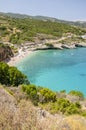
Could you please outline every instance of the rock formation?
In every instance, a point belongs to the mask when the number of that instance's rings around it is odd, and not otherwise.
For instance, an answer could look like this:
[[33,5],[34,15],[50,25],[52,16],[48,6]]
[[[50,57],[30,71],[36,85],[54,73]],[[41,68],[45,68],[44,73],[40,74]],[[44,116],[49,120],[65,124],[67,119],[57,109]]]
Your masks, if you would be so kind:
[[10,58],[14,56],[14,55],[11,49],[8,45],[3,45],[5,44],[0,43],[0,61],[9,60],[10,60]]

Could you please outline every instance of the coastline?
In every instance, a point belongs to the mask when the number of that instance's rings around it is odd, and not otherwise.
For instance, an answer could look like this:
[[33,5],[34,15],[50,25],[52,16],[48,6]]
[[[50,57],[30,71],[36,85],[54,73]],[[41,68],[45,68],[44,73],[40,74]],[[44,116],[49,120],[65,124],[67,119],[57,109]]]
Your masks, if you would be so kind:
[[8,65],[11,66],[16,66],[14,65],[21,61],[26,57],[29,55],[30,56],[33,52],[34,51],[30,51],[26,50],[28,51],[22,51],[17,55],[13,57],[8,61],[7,62]]
[[16,66],[14,65],[16,64],[22,60],[29,55],[30,55],[34,52],[32,51],[44,50],[55,49],[59,50],[57,49],[61,50],[66,49],[74,49],[80,47],[86,47],[86,44],[84,43],[79,43],[75,44],[77,43],[71,45],[65,44],[60,44],[62,43],[58,44],[55,44],[52,46],[41,45],[41,48],[40,46],[38,47],[31,48],[30,50],[26,49],[23,51],[23,48],[19,49],[18,54],[13,57],[11,57],[11,58],[9,61],[5,61],[8,65],[12,66]]

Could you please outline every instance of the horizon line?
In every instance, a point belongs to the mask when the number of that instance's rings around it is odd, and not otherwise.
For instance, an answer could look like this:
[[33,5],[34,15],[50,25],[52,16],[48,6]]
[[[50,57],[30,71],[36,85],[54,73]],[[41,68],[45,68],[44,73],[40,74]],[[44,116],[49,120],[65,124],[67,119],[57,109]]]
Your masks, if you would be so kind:
[[34,17],[38,16],[47,17],[59,20],[67,21],[72,22],[86,22],[86,20],[79,19],[73,20],[65,19],[59,18],[52,16],[42,15],[40,14],[34,15],[26,13],[21,13],[23,12],[19,13],[21,12],[12,12],[2,11],[4,12],[0,11],[0,13],[5,13],[5,14],[9,13],[16,14],[25,15]]

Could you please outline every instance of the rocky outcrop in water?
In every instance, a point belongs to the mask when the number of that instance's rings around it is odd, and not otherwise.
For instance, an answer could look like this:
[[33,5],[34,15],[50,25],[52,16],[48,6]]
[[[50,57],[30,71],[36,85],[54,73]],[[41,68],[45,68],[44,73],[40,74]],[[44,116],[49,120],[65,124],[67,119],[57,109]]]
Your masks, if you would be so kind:
[[14,55],[11,49],[8,45],[4,45],[3,43],[0,43],[0,61],[9,60],[10,60],[10,58],[14,56]]

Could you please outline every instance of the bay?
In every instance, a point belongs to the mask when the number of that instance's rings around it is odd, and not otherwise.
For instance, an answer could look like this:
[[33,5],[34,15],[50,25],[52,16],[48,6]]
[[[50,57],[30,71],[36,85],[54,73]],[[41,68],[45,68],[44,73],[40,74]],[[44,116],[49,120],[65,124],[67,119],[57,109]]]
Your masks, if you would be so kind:
[[52,90],[56,91],[65,90],[68,92],[72,90],[77,90],[83,92],[86,97],[86,48],[76,48],[78,49],[74,49],[54,50],[49,50],[37,51],[32,54],[29,56],[28,56],[23,60],[16,65],[17,68],[25,74],[26,74],[28,78],[32,84],[36,84],[37,86],[41,86],[49,88]]

